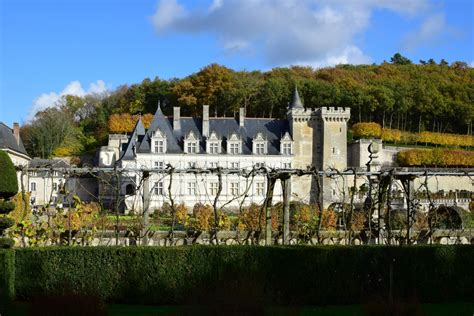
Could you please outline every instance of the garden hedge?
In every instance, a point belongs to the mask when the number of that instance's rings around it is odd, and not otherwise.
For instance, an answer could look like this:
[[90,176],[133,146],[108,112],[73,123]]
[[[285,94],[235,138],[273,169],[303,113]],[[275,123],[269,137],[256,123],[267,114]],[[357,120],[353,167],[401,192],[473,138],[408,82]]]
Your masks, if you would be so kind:
[[105,247],[31,248],[0,251],[1,277],[1,290],[11,296],[15,289],[17,299],[27,300],[43,295],[93,295],[110,302],[125,303],[198,305],[231,302],[235,304],[307,305],[364,303],[375,298],[387,299],[392,278],[392,292],[394,297],[413,297],[422,302],[474,301],[474,247],[469,245],[452,246],[373,247],[368,246],[346,247],[311,247],[307,246],[289,247],[220,246],[214,247],[199,246],[171,248],[157,247]]
[[[14,250],[8,249],[9,250],[0,249],[0,302],[5,302],[14,298],[15,270],[15,254]],[[0,304],[0,313],[2,312],[1,308],[3,304]]]
[[474,137],[470,135],[453,134],[449,133],[425,132],[418,133],[402,131],[395,129],[382,128],[380,124],[373,122],[363,122],[361,123],[357,123],[352,126],[352,134],[355,139],[368,138],[380,138],[385,142],[389,143],[414,144],[422,144],[434,146],[466,147],[474,147]]
[[401,151],[397,154],[397,162],[399,166],[416,167],[474,167],[474,151],[453,150],[441,149],[413,149]]

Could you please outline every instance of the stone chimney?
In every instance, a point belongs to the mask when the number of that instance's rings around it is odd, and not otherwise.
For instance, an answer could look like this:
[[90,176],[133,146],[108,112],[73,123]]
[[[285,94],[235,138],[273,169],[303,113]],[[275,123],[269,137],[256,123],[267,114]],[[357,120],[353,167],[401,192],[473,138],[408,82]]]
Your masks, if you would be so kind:
[[202,135],[205,137],[209,137],[209,105],[203,105],[203,109],[202,124]]
[[19,123],[15,123],[17,122],[13,123],[13,134],[18,145],[20,145],[20,128]]
[[239,110],[239,126],[243,127],[244,126],[245,116],[245,108],[241,107]]
[[173,107],[173,130],[180,130],[180,107]]

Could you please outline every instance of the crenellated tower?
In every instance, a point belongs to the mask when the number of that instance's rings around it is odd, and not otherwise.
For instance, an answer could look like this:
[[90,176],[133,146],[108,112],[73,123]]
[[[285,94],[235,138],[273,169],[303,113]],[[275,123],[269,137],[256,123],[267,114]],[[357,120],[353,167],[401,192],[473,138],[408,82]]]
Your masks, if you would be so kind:
[[319,109],[320,115],[321,132],[322,136],[318,139],[323,142],[321,143],[322,148],[321,163],[320,167],[323,169],[334,168],[342,171],[347,168],[347,123],[350,118],[350,108],[338,107],[340,108],[328,107],[323,107]]

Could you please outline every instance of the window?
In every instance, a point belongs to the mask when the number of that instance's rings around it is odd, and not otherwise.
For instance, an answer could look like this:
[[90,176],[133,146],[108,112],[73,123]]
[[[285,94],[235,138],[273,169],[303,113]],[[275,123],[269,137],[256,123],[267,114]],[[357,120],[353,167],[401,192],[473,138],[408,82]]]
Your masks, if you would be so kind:
[[283,168],[286,169],[291,169],[291,163],[283,163]]
[[208,163],[209,167],[210,168],[217,168],[218,166],[218,162],[210,162]]
[[29,174],[32,178],[33,177],[37,176],[37,172],[35,171],[30,171]]
[[191,169],[195,169],[196,167],[196,162],[188,162],[188,168]]
[[35,192],[36,190],[36,182],[31,182],[30,185],[30,190],[31,192]]
[[163,182],[159,181],[161,182],[155,182],[154,187],[154,194],[157,195],[163,195],[164,193],[163,186]]
[[261,142],[262,143],[256,143],[255,148],[255,154],[261,155],[265,154],[265,143]]
[[52,185],[53,191],[57,191],[58,187],[57,183],[55,182],[54,181]]
[[256,195],[262,196],[263,194],[264,196],[264,183],[262,182],[257,182],[256,185]]
[[189,182],[188,181],[187,186],[188,195],[192,196],[196,195],[196,183],[194,182]]
[[164,162],[162,161],[157,161],[155,162],[154,163],[154,167],[157,169],[164,169]]
[[282,146],[282,154],[287,155],[291,155],[291,143],[283,143]]
[[157,153],[164,153],[164,141],[162,140],[155,140],[154,143],[154,152]]
[[219,152],[219,143],[217,142],[211,142],[209,145],[209,153],[212,154],[218,154]]
[[229,153],[232,154],[239,154],[239,144],[237,143],[231,143],[229,146]]
[[263,168],[265,165],[265,163],[262,163],[258,162],[256,163],[255,164],[255,168],[260,169],[258,168]]
[[197,142],[188,142],[187,145],[187,153],[197,153]]
[[230,185],[230,191],[231,195],[236,196],[240,195],[239,194],[239,182],[231,182]]
[[239,169],[239,162],[230,162],[230,163],[229,165],[231,169]]
[[217,195],[218,191],[218,182],[210,182],[209,185],[209,191],[210,195],[215,196]]
[[135,192],[135,188],[133,184],[130,184],[126,185],[125,191],[126,195],[133,195]]

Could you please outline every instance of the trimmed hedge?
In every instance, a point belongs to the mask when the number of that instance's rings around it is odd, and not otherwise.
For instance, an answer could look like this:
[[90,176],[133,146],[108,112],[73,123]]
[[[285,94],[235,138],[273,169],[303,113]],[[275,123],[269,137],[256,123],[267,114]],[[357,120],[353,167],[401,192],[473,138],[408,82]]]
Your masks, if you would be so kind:
[[469,147],[474,147],[474,137],[469,135],[464,135],[447,133],[427,132],[416,133],[410,132],[406,132],[395,129],[382,128],[380,124],[372,122],[365,122],[361,123],[357,123],[352,126],[353,136],[355,139],[366,138],[380,138],[385,142],[391,143],[414,144],[422,144],[438,146]]
[[18,191],[18,181],[16,172],[15,167],[12,162],[10,158],[6,152],[2,150],[0,150],[0,198],[7,199],[15,195]]
[[362,138],[381,138],[382,134],[382,129],[380,125],[380,124],[372,122],[363,122],[361,123],[357,123],[353,125],[352,124],[353,137],[357,139]]
[[448,167],[474,167],[474,151],[450,150],[435,149],[431,150],[417,149],[412,150],[408,150],[402,151],[397,154],[397,163],[401,166],[406,166],[413,167],[417,166],[436,167],[436,166],[441,167],[447,166]]
[[[8,249],[10,250],[0,249],[0,302],[5,302],[10,300],[15,297],[15,291],[14,287],[15,281],[15,254],[14,250]],[[3,304],[0,304],[0,313],[2,312],[1,308]]]
[[469,245],[449,246],[375,247],[366,246],[350,247],[276,247],[222,246],[212,247],[200,246],[169,248],[140,247],[46,248],[15,249],[15,286],[17,299],[29,299],[38,295],[94,295],[111,302],[149,304],[209,305],[230,302],[237,305],[311,305],[365,303],[375,298],[387,299],[390,287],[390,270],[392,269],[392,288],[394,297],[415,297],[422,302],[474,301],[474,247]]

